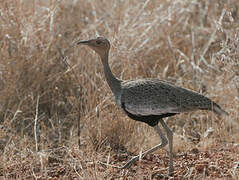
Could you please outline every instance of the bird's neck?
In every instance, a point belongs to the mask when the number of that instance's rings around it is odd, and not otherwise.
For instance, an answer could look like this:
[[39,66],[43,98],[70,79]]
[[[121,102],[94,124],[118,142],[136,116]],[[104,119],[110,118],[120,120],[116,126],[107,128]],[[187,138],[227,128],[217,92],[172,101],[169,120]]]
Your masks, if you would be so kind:
[[121,88],[121,80],[120,80],[117,78],[115,76],[112,72],[109,65],[108,60],[108,53],[107,53],[103,55],[102,54],[101,59],[102,63],[104,67],[104,72],[106,79],[107,82],[109,86],[114,94],[115,95],[116,95],[120,92]]

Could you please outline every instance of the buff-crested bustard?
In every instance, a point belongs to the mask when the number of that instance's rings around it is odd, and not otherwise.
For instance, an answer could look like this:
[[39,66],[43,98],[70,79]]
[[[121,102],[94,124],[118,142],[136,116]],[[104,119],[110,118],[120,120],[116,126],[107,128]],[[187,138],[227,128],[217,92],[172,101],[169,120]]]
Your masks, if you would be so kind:
[[[161,143],[148,150],[141,154],[142,157],[159,149],[169,144],[169,175],[173,175],[174,171],[173,160],[173,132],[164,121],[163,118],[176,115],[176,114],[198,110],[209,110],[219,115],[229,115],[220,106],[208,98],[191,90],[180,87],[159,79],[153,79],[121,80],[115,77],[110,68],[108,61],[110,47],[110,43],[107,39],[100,37],[85,41],[79,41],[77,45],[87,45],[99,55],[104,68],[104,72],[107,82],[115,97],[116,104],[132,119],[134,120],[143,122],[154,128],[161,138]],[[124,166],[120,167],[121,169],[130,167],[133,163],[139,159],[139,155],[129,160]],[[158,124],[159,122],[166,131],[167,139],[163,134]]]

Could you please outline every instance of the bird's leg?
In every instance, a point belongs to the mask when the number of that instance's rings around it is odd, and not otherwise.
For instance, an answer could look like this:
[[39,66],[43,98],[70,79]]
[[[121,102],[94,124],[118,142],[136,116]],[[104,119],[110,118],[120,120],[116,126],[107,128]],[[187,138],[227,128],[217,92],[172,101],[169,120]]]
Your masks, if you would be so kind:
[[163,134],[159,126],[157,125],[155,126],[154,127],[155,131],[159,134],[162,141],[161,143],[148,150],[143,153],[139,155],[135,156],[127,162],[126,163],[126,164],[120,167],[103,163],[102,164],[117,168],[121,169],[128,168],[136,161],[139,160],[140,157],[144,158],[143,157],[146,155],[151,153],[157,150],[158,149],[162,148],[168,144],[168,140],[167,139]]
[[173,134],[172,130],[168,127],[166,123],[161,119],[159,122],[160,122],[162,126],[165,130],[167,134],[167,136],[169,143],[169,175],[172,176],[173,176],[174,171],[173,162]]

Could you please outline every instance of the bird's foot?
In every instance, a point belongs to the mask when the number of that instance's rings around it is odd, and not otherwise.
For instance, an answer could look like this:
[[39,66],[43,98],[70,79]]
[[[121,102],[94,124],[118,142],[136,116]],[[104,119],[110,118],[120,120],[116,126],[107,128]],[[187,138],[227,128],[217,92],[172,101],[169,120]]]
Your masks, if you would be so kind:
[[121,167],[121,169],[130,168],[132,164],[138,160],[139,160],[139,156],[133,156],[135,157],[131,157],[133,158],[131,159],[127,162],[126,162],[124,166]]
[[110,163],[99,162],[100,164],[111,167],[121,169],[130,168],[133,163],[139,159],[139,156],[135,156],[127,162],[122,166],[117,166],[109,164]]

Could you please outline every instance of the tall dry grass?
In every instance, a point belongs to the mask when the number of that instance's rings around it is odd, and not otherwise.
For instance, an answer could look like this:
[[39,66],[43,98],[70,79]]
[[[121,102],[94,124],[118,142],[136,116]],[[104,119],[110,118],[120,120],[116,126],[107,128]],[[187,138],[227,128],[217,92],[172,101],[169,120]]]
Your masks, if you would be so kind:
[[[55,176],[49,173],[47,163],[54,162],[59,162],[68,167],[65,177],[70,177],[72,173],[76,173],[77,178],[90,179],[98,177],[102,179],[107,177],[107,172],[96,171],[93,167],[89,166],[83,171],[78,171],[76,163],[102,160],[110,153],[121,151],[135,154],[159,142],[159,138],[150,128],[143,124],[135,122],[127,118],[122,111],[117,108],[104,77],[101,64],[96,55],[87,48],[74,46],[77,40],[93,38],[99,35],[108,38],[112,45],[110,55],[110,64],[114,73],[122,79],[129,79],[149,77],[155,77],[167,80],[184,87],[189,88],[201,93],[214,100],[230,113],[230,118],[219,118],[209,112],[196,112],[176,116],[166,120],[175,133],[175,152],[183,152],[195,146],[204,149],[216,146],[222,146],[232,142],[238,142],[238,110],[239,106],[238,99],[239,86],[238,81],[238,41],[239,37],[238,10],[239,4],[237,0],[223,1],[212,0],[178,1],[108,1],[104,0],[84,1],[52,1],[1,1],[0,18],[0,114],[1,129],[0,134],[2,169],[0,173],[7,177],[18,178],[19,172],[8,174],[7,168],[15,164],[22,166],[26,164],[36,168],[31,171],[23,172],[24,176]],[[77,127],[79,120],[81,124],[81,148],[77,149]]]

